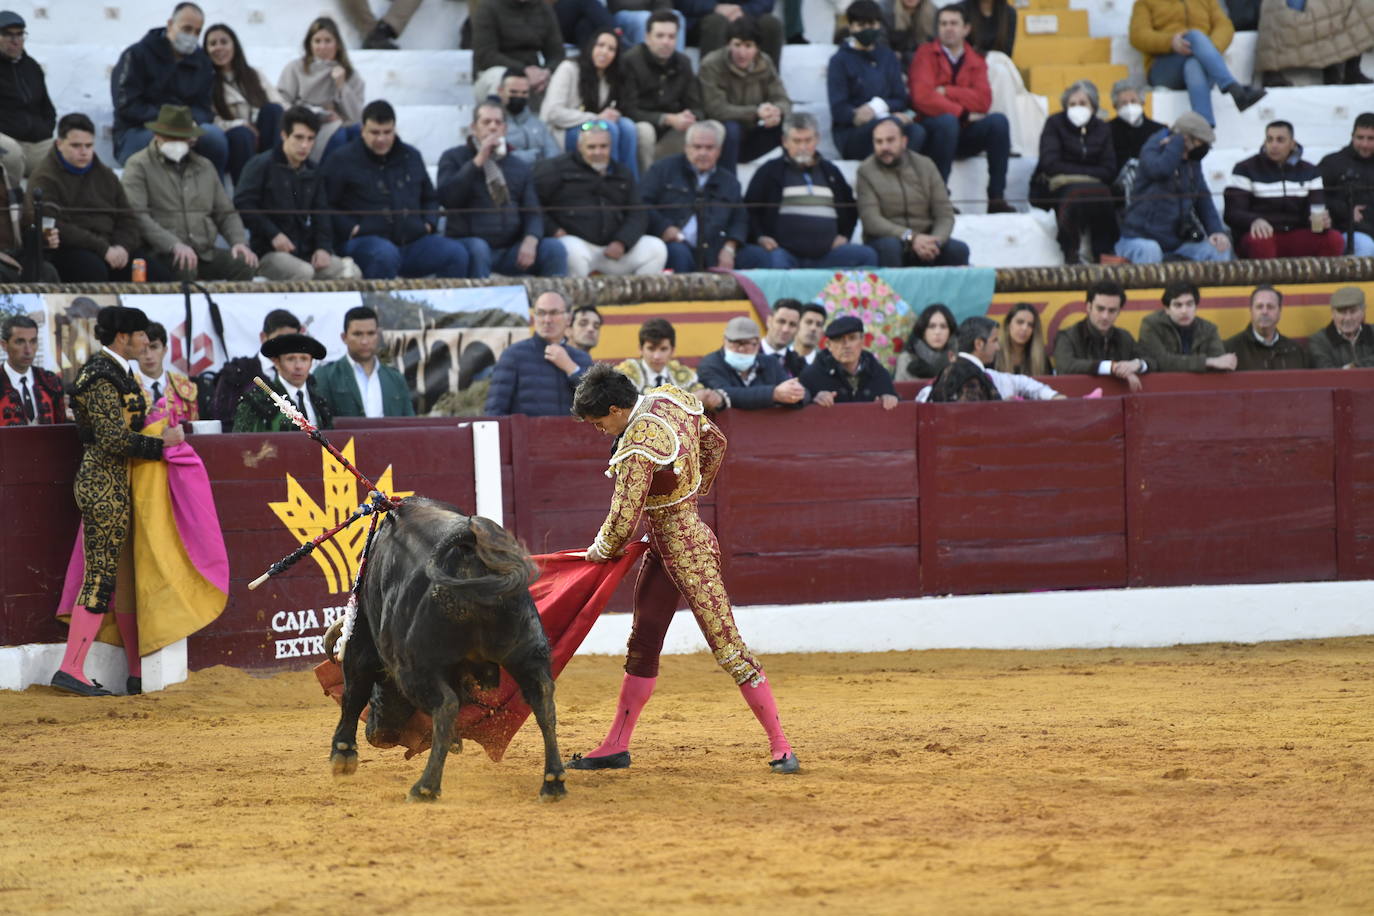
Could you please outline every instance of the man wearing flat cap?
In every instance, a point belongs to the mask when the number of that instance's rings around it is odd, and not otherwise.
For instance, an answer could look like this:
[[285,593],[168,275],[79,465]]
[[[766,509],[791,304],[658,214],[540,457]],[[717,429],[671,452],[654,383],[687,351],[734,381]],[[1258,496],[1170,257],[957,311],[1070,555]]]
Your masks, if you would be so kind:
[[[85,658],[101,627],[115,593],[115,582],[131,519],[130,465],[132,460],[162,460],[164,448],[185,441],[180,426],[167,426],[159,437],[142,434],[148,409],[142,390],[130,371],[129,361],[141,355],[147,344],[148,317],[138,308],[107,306],[97,312],[95,334],[102,347],[78,372],[71,397],[78,434],[84,449],[74,486],[75,499],[83,520],[84,569],[81,589],[70,611],[70,629],[64,658],[51,683],[55,688],[85,696],[105,696],[111,693],[84,673]],[[115,615],[125,646],[138,646],[135,615],[127,612]]]
[[759,409],[780,406],[800,405],[805,398],[805,389],[797,378],[788,378],[779,360],[761,353],[761,330],[752,319],[745,316],[737,316],[728,322],[724,330],[724,347],[703,357],[698,366],[698,379],[707,388],[715,391],[723,403],[723,408]]
[[1212,127],[1198,114],[1191,111],[1181,114],[1171,127],[1148,138],[1140,150],[1138,171],[1115,250],[1116,254],[1134,263],[1158,263],[1165,259],[1193,261],[1228,261],[1234,259],[1230,238],[1212,200],[1200,163],[1216,140]]
[[[145,124],[154,135],[146,147],[129,157],[121,179],[131,207],[137,213],[142,234],[156,255],[171,263],[177,280],[252,280],[259,260],[248,244],[244,226],[225,191],[220,175],[211,161],[192,149],[206,130],[195,122],[190,109],[183,106],[163,105],[156,120]],[[221,235],[231,244],[228,250],[216,247],[216,238]]]
[[826,327],[825,349],[819,352],[814,362],[802,372],[800,380],[813,402],[825,408],[838,403],[863,403],[878,401],[886,411],[896,407],[898,399],[891,374],[864,345],[864,325],[857,316],[846,315],[833,319]]
[[[297,407],[315,427],[322,430],[332,428],[333,414],[326,400],[317,389],[311,370],[315,361],[324,359],[327,350],[318,340],[300,333],[289,333],[272,337],[262,344],[261,354],[271,360],[276,372],[275,378],[270,381],[270,387]],[[236,410],[233,423],[234,432],[276,432],[294,429],[294,425],[262,390],[255,385],[243,396]]]
[[1325,328],[1308,339],[1312,368],[1374,368],[1374,327],[1365,323],[1365,294],[1359,287],[1347,286],[1336,290],[1331,299],[1332,322]]

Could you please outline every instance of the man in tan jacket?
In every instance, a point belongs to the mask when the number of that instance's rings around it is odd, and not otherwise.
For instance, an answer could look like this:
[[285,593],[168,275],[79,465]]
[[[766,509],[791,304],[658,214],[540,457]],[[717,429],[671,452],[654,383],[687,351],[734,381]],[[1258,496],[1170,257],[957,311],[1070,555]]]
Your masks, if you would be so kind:
[[932,160],[908,149],[906,136],[899,122],[887,117],[873,129],[874,153],[861,163],[857,176],[857,201],[865,242],[878,252],[880,267],[926,266],[958,266],[968,264],[969,250],[966,244],[950,237],[954,224],[954,211],[938,169]]
[[[145,123],[154,136],[149,145],[129,158],[121,178],[131,207],[138,215],[142,235],[156,254],[171,262],[177,280],[252,280],[259,259],[247,245],[244,226],[228,197],[213,163],[190,149],[203,129],[195,123],[189,107],[163,105],[156,121]],[[231,244],[228,250],[216,247],[216,238],[221,235]]]
[[699,76],[706,118],[720,121],[727,129],[719,167],[734,173],[738,161],[749,162],[781,146],[781,122],[791,111],[792,103],[773,60],[759,48],[760,32],[754,19],[742,16],[730,24],[727,45],[708,54],[702,59]]

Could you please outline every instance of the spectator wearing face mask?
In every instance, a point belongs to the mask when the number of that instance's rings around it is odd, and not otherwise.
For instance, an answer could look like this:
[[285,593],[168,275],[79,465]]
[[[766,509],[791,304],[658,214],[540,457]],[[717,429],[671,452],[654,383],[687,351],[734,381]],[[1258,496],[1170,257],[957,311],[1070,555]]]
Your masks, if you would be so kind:
[[1116,177],[1117,169],[1110,127],[1098,115],[1098,90],[1091,81],[1080,80],[1066,88],[1060,98],[1063,110],[1048,118],[1041,136],[1038,170],[1051,197],[1043,202],[1055,210],[1058,229],[1058,239],[1066,265],[1081,263],[1080,249],[1085,232],[1090,237],[1092,264],[1113,251],[1118,235],[1116,216],[1110,185]]
[[1117,167],[1121,168],[1130,160],[1138,157],[1145,140],[1166,126],[1145,116],[1142,89],[1130,78],[1117,81],[1112,87],[1111,94],[1112,106],[1118,116],[1109,122]]
[[[137,213],[142,233],[157,257],[170,261],[177,279],[198,280],[251,280],[258,264],[257,255],[248,247],[244,225],[225,192],[224,186],[212,163],[192,149],[206,130],[194,122],[191,110],[181,106],[165,105],[156,120],[145,125],[153,137],[146,147],[129,158],[121,178],[132,210]],[[229,249],[215,247],[220,234],[229,242]]]
[[198,42],[204,23],[204,14],[196,3],[182,2],[176,5],[166,25],[152,29],[138,42],[125,49],[112,71],[111,82],[115,115],[114,144],[116,161],[123,167],[134,154],[146,148],[152,136],[145,124],[157,116],[163,105],[185,106],[191,112],[194,122],[202,127],[198,153],[211,161],[222,179],[228,163],[228,143],[224,132],[214,125],[213,90],[215,75],[214,64]]
[[1213,129],[1198,113],[1190,111],[1180,115],[1173,125],[1148,139],[1140,151],[1139,166],[1131,202],[1124,215],[1121,237],[1116,244],[1116,254],[1135,263],[1159,263],[1167,255],[1181,260],[1204,261],[1227,261],[1233,258],[1231,241],[1217,212],[1200,164],[1216,138]]

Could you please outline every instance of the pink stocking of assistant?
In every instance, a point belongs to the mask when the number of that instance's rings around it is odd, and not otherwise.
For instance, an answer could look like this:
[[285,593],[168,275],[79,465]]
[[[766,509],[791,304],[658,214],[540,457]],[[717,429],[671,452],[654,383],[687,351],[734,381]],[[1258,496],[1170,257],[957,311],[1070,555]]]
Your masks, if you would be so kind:
[[81,606],[76,606],[72,609],[68,639],[60,670],[85,683],[91,683],[84,673],[84,665],[91,646],[100,628],[104,615],[100,613],[93,613]]
[[115,617],[119,633],[124,646],[128,665],[128,674],[132,677],[141,677],[141,658],[139,652],[139,645],[137,619],[137,615],[133,613],[116,613]]
[[603,743],[597,748],[589,753],[588,757],[602,757],[627,751],[638,717],[652,694],[656,683],[656,678],[647,678],[626,674],[623,681],[618,703],[615,719]]
[[793,752],[784,732],[770,685],[766,680],[755,686],[744,684],[739,685],[740,692],[768,735],[772,760],[778,760]]

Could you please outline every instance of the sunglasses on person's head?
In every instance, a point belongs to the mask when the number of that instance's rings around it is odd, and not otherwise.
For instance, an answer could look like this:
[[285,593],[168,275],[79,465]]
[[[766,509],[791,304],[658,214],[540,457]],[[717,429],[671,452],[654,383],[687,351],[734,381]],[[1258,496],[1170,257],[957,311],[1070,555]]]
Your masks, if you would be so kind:
[[588,121],[580,125],[580,131],[586,131],[596,130],[609,131],[611,128],[609,122],[603,119]]

